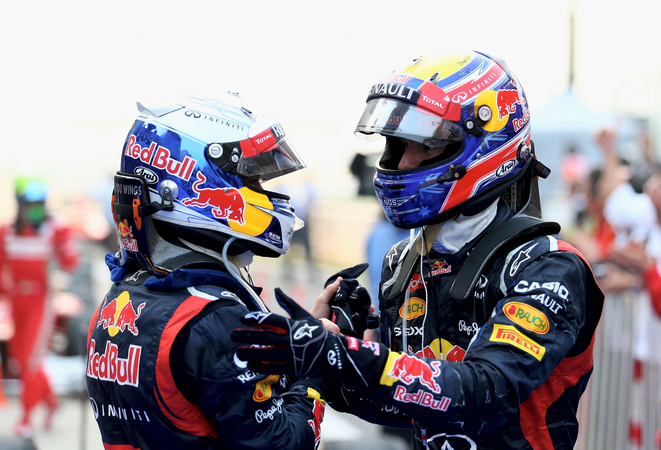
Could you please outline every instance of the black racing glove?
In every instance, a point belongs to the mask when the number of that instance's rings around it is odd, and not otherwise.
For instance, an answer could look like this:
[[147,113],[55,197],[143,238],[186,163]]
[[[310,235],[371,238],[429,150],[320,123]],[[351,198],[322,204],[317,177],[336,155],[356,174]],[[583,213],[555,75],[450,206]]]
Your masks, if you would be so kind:
[[246,314],[240,321],[249,327],[235,330],[231,333],[232,341],[253,346],[238,347],[237,354],[240,359],[247,362],[250,369],[256,372],[267,374],[286,374],[298,377],[311,377],[318,376],[331,383],[342,383],[347,389],[359,391],[367,397],[377,386],[388,357],[388,349],[382,344],[367,342],[354,338],[331,333],[317,320],[278,288],[274,290],[277,301],[290,315],[291,319],[273,313],[253,312]]
[[343,278],[334,297],[330,300],[329,305],[331,309],[331,321],[338,325],[342,334],[355,337],[362,338],[364,331],[369,328],[378,328],[378,315],[369,313],[371,301],[368,291],[362,287],[356,278],[359,276],[368,268],[369,264],[363,263],[350,268],[342,270],[329,278],[324,285],[325,288],[332,283],[339,277]]

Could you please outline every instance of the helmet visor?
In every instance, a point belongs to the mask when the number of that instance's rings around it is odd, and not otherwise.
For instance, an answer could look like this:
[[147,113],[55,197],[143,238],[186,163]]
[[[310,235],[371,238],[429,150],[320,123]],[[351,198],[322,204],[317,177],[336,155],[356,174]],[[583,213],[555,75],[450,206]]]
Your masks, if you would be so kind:
[[446,120],[426,110],[411,104],[387,98],[379,98],[369,100],[354,133],[365,140],[374,140],[378,135],[391,136],[412,140],[433,148],[447,145],[454,142],[464,140],[465,136],[463,128],[455,122]]
[[257,151],[249,152],[245,152],[239,162],[236,170],[239,175],[249,178],[259,178],[264,181],[276,178],[282,175],[296,171],[306,166],[286,137],[282,136],[275,143]]

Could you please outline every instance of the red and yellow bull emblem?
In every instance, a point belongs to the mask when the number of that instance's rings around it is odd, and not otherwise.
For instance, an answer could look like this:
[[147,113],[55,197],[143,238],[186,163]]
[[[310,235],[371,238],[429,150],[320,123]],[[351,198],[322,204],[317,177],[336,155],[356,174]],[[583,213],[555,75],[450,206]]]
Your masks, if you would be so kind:
[[530,115],[525,98],[517,89],[505,89],[497,91],[489,90],[484,91],[476,97],[475,106],[476,114],[480,106],[485,105],[489,106],[493,114],[492,117],[483,127],[486,131],[493,132],[501,130],[508,123],[510,116],[516,114],[517,107],[520,107],[522,111],[522,117],[513,119],[512,123],[517,133],[528,122]]
[[422,384],[435,393],[441,393],[441,386],[433,379],[441,374],[440,369],[441,361],[435,361],[427,362],[413,356],[391,352],[385,367],[380,383],[384,385],[392,386],[397,379],[408,386],[417,380]]
[[116,335],[120,332],[127,330],[137,337],[139,331],[136,324],[137,319],[140,317],[142,310],[146,304],[146,302],[141,303],[136,310],[134,308],[128,291],[124,291],[117,297],[103,307],[99,313],[99,317],[97,323],[97,328],[101,326],[106,329],[111,337]]
[[196,176],[197,180],[192,187],[198,198],[186,198],[181,200],[182,205],[198,208],[212,207],[211,212],[215,218],[227,220],[228,226],[233,230],[251,236],[257,236],[263,233],[269,226],[273,220],[272,216],[263,210],[273,210],[274,206],[269,200],[268,196],[246,187],[238,189],[232,187],[222,188],[207,188],[201,187],[207,180],[206,176],[199,170]]
[[522,350],[536,358],[537,360],[541,361],[545,353],[545,347],[540,345],[520,332],[515,327],[508,325],[495,324],[489,341],[500,342],[509,344]]
[[448,264],[444,261],[436,261],[432,264],[431,269],[431,275],[434,276],[438,275],[443,274],[451,273],[452,267],[452,266]]
[[[411,297],[408,303],[408,307],[406,319],[411,320],[424,315],[426,306],[424,301],[422,299],[415,297]],[[403,304],[399,311],[400,317],[404,318],[404,306]]]
[[272,395],[272,385],[279,381],[279,375],[271,375],[266,378],[256,383],[255,391],[252,397],[254,401],[258,402],[262,402],[268,400]]
[[242,225],[246,223],[244,215],[246,205],[243,197],[237,188],[205,188],[199,187],[207,181],[206,176],[200,171],[197,172],[197,181],[194,182],[192,188],[198,194],[198,198],[187,198],[180,201],[183,205],[201,208],[212,207],[212,213],[214,217],[231,221],[237,222]]
[[510,320],[528,330],[540,334],[546,334],[549,330],[549,322],[545,314],[533,307],[527,304],[519,302],[509,302],[503,306],[503,311]]
[[138,251],[138,245],[136,240],[134,239],[132,231],[132,227],[128,225],[128,221],[129,220],[125,219],[117,224],[117,229],[120,237],[119,242],[120,248],[131,251]]

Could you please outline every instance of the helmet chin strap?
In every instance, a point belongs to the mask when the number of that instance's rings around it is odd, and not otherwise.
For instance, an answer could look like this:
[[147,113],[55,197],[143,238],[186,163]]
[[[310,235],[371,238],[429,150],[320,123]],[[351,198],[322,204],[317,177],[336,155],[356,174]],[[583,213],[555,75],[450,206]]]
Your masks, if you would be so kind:
[[223,248],[221,258],[225,266],[228,271],[247,291],[253,298],[256,304],[262,312],[269,312],[268,307],[264,303],[262,299],[258,296],[248,284],[240,275],[238,267],[231,261],[228,258],[227,252],[232,242],[236,240],[236,237],[230,237],[226,242]]
[[192,250],[206,255],[222,262],[227,271],[243,286],[252,297],[257,306],[264,312],[269,311],[263,301],[253,290],[243,278],[240,273],[240,269],[250,264],[254,255],[251,251],[247,251],[239,255],[233,256],[228,256],[227,252],[232,242],[238,238],[232,237],[225,242],[223,249],[222,254],[210,249],[196,245],[183,239],[179,238],[182,243]]

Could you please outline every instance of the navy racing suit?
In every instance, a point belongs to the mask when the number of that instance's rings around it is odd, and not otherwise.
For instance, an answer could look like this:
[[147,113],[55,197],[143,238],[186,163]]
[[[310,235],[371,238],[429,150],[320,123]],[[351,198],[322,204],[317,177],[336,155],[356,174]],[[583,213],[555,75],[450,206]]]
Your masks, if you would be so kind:
[[319,442],[319,429],[323,414],[323,404],[291,391],[283,376],[275,375],[266,376],[249,370],[246,363],[236,357],[236,345],[229,337],[229,331],[240,326],[239,318],[258,308],[251,296],[231,275],[221,270],[184,268],[175,270],[164,278],[153,276],[136,265],[119,267],[113,256],[107,255],[113,285],[91,321],[88,340],[87,383],[91,403],[106,449],[164,449],[171,448],[206,449],[313,449]]
[[390,292],[410,243],[408,239],[393,246],[384,259],[380,292],[381,339],[391,352],[376,389],[365,400],[349,390],[329,398],[333,407],[359,416],[371,422],[398,427],[414,427],[414,448],[447,449],[573,449],[578,434],[577,407],[592,371],[592,352],[595,332],[603,305],[603,296],[587,264],[576,250],[556,235],[540,236],[500,255],[483,271],[470,297],[462,301],[451,299],[450,288],[469,253],[484,234],[512,216],[511,210],[501,202],[495,218],[485,231],[454,254],[440,254],[432,249],[415,268],[404,293],[390,299]]

